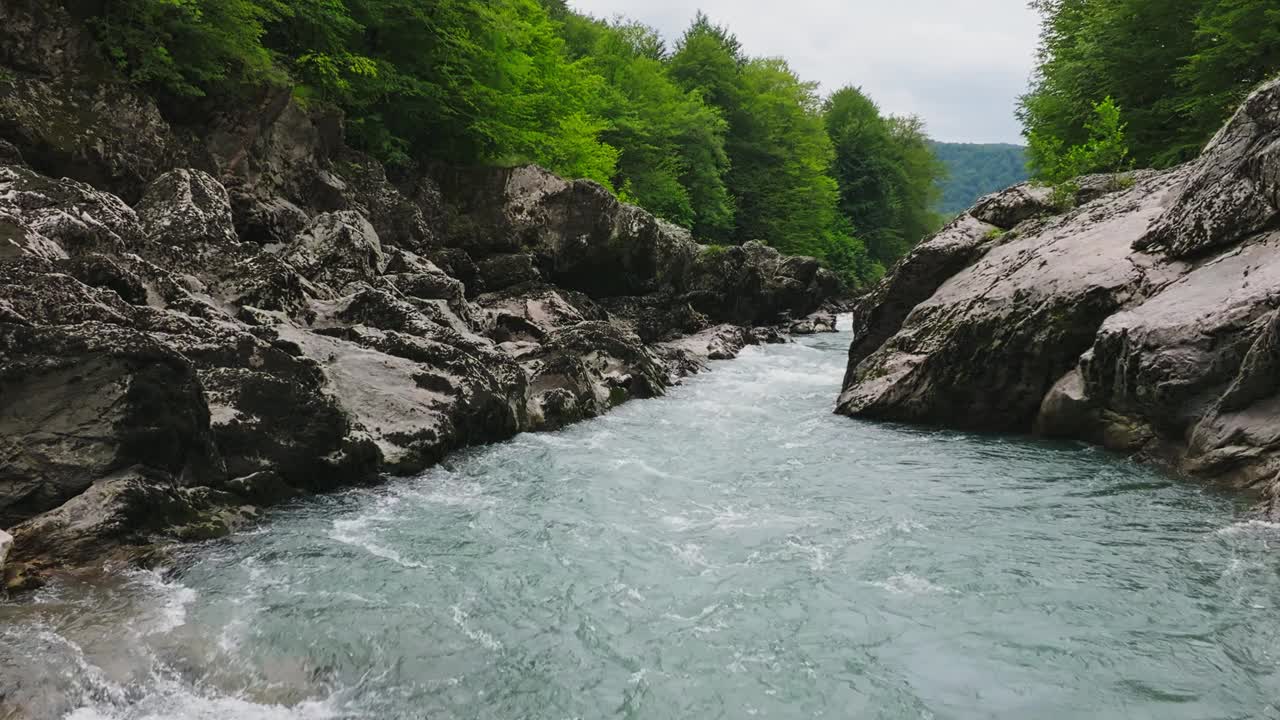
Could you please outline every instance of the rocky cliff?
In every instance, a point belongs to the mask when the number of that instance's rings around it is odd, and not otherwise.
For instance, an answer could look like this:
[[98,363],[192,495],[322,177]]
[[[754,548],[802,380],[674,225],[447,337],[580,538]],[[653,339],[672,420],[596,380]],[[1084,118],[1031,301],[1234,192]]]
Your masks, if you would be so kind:
[[42,1],[18,0],[0,5],[0,530],[0,559],[8,552],[7,581],[12,588],[32,582],[41,569],[94,560],[162,538],[202,538],[220,534],[266,505],[307,493],[418,471],[456,448],[593,417],[628,399],[657,396],[682,376],[749,344],[782,340],[770,326],[794,321],[802,332],[828,326],[828,320],[803,321],[839,290],[834,277],[809,258],[785,257],[760,244],[714,250],[589,182],[568,182],[539,169],[400,169],[395,174],[344,144],[340,116],[298,105],[286,90],[272,90],[237,106],[207,103],[199,122],[169,120],[149,97],[118,81],[72,20]]
[[971,430],[1028,432],[1085,440],[1169,463],[1185,473],[1258,493],[1271,513],[1280,512],[1280,313],[1280,80],[1258,89],[1194,162],[1168,171],[1082,178],[1075,208],[1065,213],[1054,209],[1049,189],[1023,185],[986,198],[904,259],[855,309],[855,339],[837,411],[846,415],[942,425]]

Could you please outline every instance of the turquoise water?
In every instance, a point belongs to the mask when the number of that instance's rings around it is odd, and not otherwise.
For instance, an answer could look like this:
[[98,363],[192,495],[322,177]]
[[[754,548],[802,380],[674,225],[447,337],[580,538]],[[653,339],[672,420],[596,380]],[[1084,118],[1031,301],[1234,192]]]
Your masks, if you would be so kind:
[[843,333],[747,352],[657,400],[633,403],[601,420],[462,454],[418,478],[311,500],[277,512],[257,530],[196,548],[170,573],[133,572],[66,581],[22,602],[0,607],[0,716],[6,704],[36,718],[686,718],[1151,718],[1155,720],[1280,717],[1280,527],[1241,519],[1239,503],[1088,447],[861,423],[831,415],[849,338]]

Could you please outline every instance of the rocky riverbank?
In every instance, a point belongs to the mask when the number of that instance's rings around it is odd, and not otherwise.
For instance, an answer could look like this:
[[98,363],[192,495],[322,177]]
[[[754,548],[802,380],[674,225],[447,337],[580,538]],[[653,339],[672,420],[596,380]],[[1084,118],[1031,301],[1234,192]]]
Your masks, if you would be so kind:
[[1268,513],[1280,513],[1280,234],[1280,80],[1258,89],[1195,162],[1167,171],[1083,178],[1072,210],[1055,209],[1050,189],[1022,185],[984,199],[910,254],[856,309],[854,341],[838,413],[985,431],[1030,432],[1084,440],[1166,463],[1189,475],[1257,493]]
[[785,341],[779,330],[821,331],[832,323],[819,309],[839,291],[836,279],[810,258],[784,257],[761,244],[714,249],[588,182],[568,182],[533,166],[512,169],[402,168],[393,173],[344,144],[341,116],[297,104],[287,89],[265,92],[249,107],[208,106],[198,123],[165,118],[151,99],[103,71],[103,60],[70,19],[33,0],[0,6],[0,527],[14,536],[4,574],[11,589],[35,584],[43,570],[142,552],[156,540],[218,536],[270,503],[423,469],[452,450],[594,417],[629,399],[657,396],[683,376],[754,343]]

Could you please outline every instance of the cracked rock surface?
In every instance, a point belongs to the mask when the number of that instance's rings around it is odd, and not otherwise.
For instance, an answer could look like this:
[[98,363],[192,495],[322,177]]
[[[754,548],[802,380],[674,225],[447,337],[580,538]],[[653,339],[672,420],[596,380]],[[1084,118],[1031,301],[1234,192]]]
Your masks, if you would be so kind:
[[344,144],[340,117],[299,107],[286,92],[266,90],[242,107],[225,108],[202,126],[170,126],[151,99],[115,78],[71,18],[34,0],[18,0],[0,11],[0,246],[0,531],[0,554],[9,587],[28,587],[47,569],[142,553],[158,540],[213,537],[256,515],[256,508],[298,496],[420,471],[455,449],[592,418],[627,400],[658,396],[683,377],[752,343],[782,339],[772,326],[830,330],[830,313],[818,311],[841,290],[835,278],[810,258],[787,257],[759,243],[714,253],[681,230],[618,200],[595,183],[567,181],[537,167],[387,170]]
[[1280,421],[1276,379],[1276,312],[1280,305],[1280,233],[1275,232],[1280,138],[1280,80],[1259,87],[1195,162],[1168,171],[1084,178],[1077,208],[1060,214],[1047,205],[1044,190],[1023,185],[992,195],[908,255],[854,310],[855,337],[838,413],[979,430],[1027,432],[1081,439],[1166,462],[1186,473],[1256,491],[1271,514],[1280,511]]

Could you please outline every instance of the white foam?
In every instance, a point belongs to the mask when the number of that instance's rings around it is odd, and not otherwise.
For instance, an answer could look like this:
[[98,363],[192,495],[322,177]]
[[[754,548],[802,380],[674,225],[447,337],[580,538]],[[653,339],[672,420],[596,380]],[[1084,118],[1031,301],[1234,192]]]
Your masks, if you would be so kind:
[[899,573],[883,581],[870,583],[871,585],[895,594],[914,596],[930,594],[950,594],[951,590],[936,584],[925,578],[909,573]]
[[701,546],[694,543],[686,543],[681,545],[667,544],[667,546],[674,555],[683,562],[690,566],[710,569],[714,567],[706,560]]
[[226,720],[231,717],[237,720],[329,720],[340,716],[331,699],[320,701],[305,701],[292,706],[260,704],[232,696],[203,696],[170,682],[136,705],[113,704],[109,705],[98,704],[81,707],[67,715],[63,720]]
[[198,592],[176,581],[166,581],[155,570],[139,570],[128,573],[145,587],[147,592],[161,599],[156,613],[157,617],[151,619],[141,631],[145,634],[164,634],[186,624],[188,607],[197,599]]
[[379,544],[367,530],[369,526],[369,517],[362,517],[351,520],[335,520],[329,537],[340,542],[362,549],[374,556],[389,560],[405,568],[416,569],[427,568],[424,564],[404,558],[397,550]]
[[468,638],[493,651],[497,651],[502,648],[502,644],[486,631],[474,629],[470,625],[468,616],[458,605],[451,606],[453,621]]
[[1280,523],[1258,520],[1249,520],[1235,523],[1214,532],[1218,535],[1228,537],[1261,535],[1266,536],[1275,536],[1280,540]]

